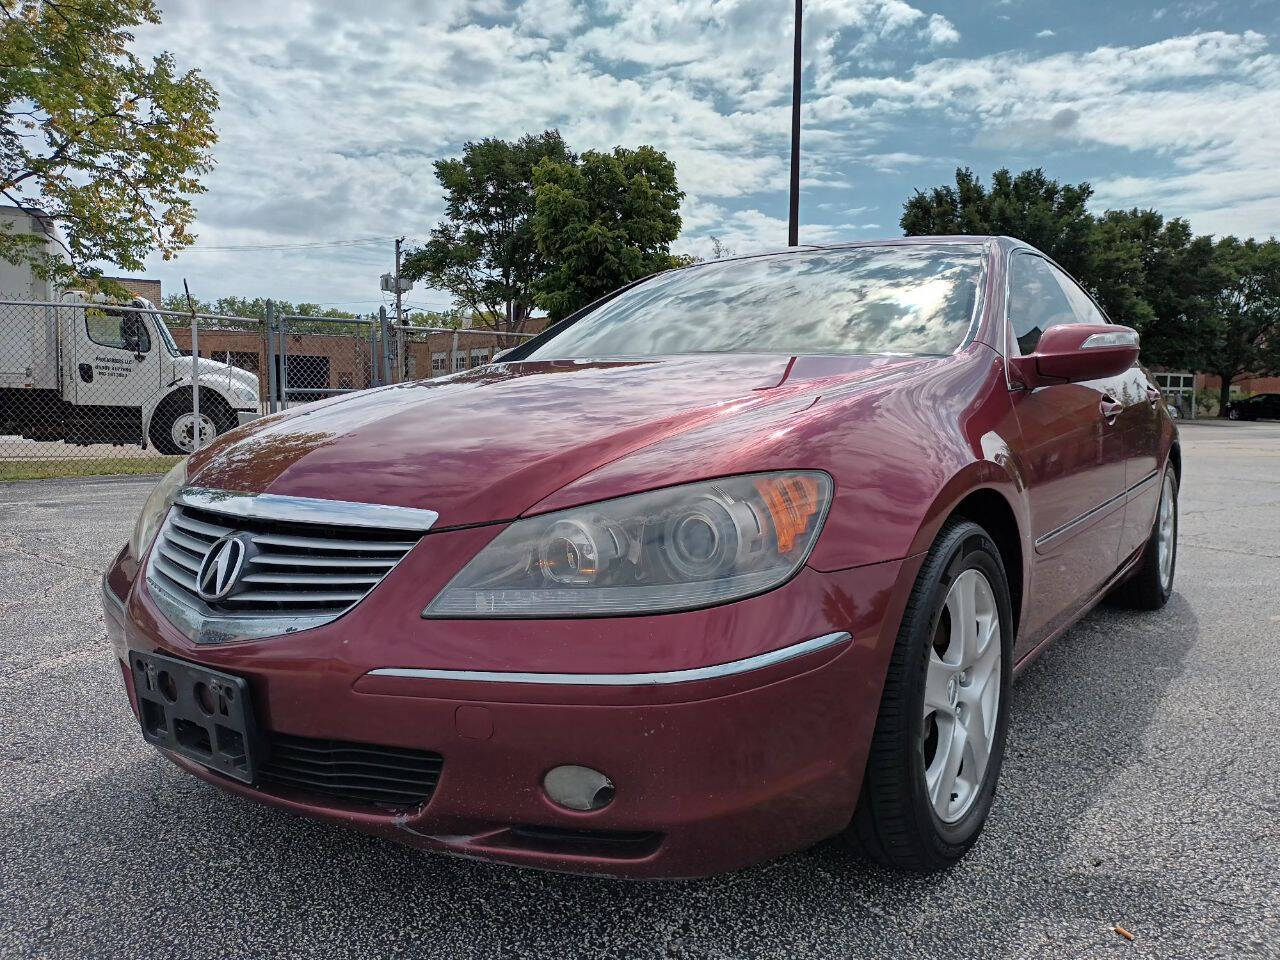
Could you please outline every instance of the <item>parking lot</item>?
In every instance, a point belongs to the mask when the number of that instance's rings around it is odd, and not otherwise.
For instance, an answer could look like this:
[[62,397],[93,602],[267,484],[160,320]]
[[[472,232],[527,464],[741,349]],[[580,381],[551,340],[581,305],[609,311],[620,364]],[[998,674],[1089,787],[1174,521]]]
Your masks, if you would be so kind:
[[[106,643],[99,601],[99,575],[130,529],[151,478],[45,481],[0,485],[0,956],[296,957],[415,956],[682,957],[1223,957],[1280,955],[1280,424],[1209,424],[1182,427],[1185,468],[1176,594],[1159,614],[1136,614],[1103,607],[1074,628],[1017,681],[1003,781],[986,832],[968,858],[944,876],[902,876],[867,867],[832,843],[736,874],[702,881],[631,883],[546,874],[429,855],[299,819],[223,793],[182,773],[141,741]],[[1135,933],[1132,943],[1112,932],[1116,923]]]

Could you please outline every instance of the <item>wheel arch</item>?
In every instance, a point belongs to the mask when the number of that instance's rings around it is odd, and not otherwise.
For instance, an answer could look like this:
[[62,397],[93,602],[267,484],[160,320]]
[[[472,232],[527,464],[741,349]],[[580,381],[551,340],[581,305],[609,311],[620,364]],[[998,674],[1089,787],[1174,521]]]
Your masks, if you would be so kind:
[[1179,488],[1181,487],[1182,471],[1182,464],[1180,447],[1180,443],[1175,438],[1170,447],[1168,457],[1168,462],[1172,465]]
[[954,518],[963,518],[979,525],[989,534],[999,550],[1008,580],[1015,635],[1020,624],[1029,576],[1031,551],[1026,532],[1030,527],[1025,505],[1016,478],[992,461],[979,461],[970,465],[955,476],[938,495],[916,533],[911,550],[912,555],[927,551],[946,522]]
[[[143,436],[149,439],[151,427],[157,412],[168,403],[180,397],[186,397],[186,404],[190,407],[191,384],[188,380],[174,385],[166,391],[157,395],[156,399],[144,411]],[[218,388],[205,384],[200,384],[200,397],[202,408],[206,402],[215,401],[225,406],[226,410],[234,416],[234,407],[228,398]]]

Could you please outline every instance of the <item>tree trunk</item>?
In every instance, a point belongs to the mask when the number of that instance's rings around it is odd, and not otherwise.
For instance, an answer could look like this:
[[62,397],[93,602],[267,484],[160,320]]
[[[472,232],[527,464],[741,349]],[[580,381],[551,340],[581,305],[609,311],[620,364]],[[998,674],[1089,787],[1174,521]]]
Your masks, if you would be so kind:
[[1219,405],[1218,416],[1224,419],[1227,415],[1227,405],[1230,399],[1230,392],[1231,382],[1234,376],[1234,373],[1219,373],[1220,382]]

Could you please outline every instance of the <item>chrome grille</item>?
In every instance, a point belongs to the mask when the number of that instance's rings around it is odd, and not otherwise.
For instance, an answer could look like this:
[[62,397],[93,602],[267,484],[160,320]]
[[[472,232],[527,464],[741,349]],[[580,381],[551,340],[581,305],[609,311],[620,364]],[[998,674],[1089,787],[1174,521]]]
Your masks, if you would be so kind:
[[[325,522],[324,501],[306,500],[305,520],[296,519],[300,512],[292,509],[302,498],[217,496],[205,491],[185,491],[170,510],[152,549],[147,580],[167,599],[166,612],[206,642],[290,632],[335,620],[370,592],[419,540],[430,520],[420,523],[417,530],[355,525],[340,508],[332,512],[338,523]],[[232,591],[219,600],[202,599],[196,581],[203,562],[215,543],[234,534],[248,544],[243,566]],[[370,506],[384,522],[388,508]],[[361,506],[334,502],[335,508]]]

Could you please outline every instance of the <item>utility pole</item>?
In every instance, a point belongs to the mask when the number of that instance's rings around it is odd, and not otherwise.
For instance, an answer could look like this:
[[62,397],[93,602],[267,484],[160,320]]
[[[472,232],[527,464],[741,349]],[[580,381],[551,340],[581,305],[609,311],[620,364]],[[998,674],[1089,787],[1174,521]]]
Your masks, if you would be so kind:
[[795,0],[794,52],[793,57],[793,82],[790,183],[788,246],[798,246],[798,232],[800,176],[800,122],[802,67],[802,32],[803,0]]
[[404,237],[398,237],[395,241],[395,269],[394,273],[395,291],[395,309],[397,325],[403,325],[403,320],[401,300],[402,296],[401,281],[401,250]]

